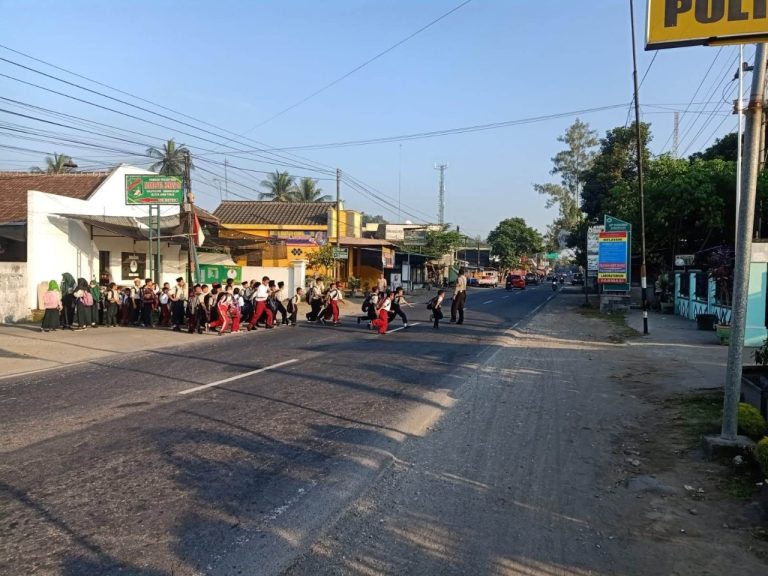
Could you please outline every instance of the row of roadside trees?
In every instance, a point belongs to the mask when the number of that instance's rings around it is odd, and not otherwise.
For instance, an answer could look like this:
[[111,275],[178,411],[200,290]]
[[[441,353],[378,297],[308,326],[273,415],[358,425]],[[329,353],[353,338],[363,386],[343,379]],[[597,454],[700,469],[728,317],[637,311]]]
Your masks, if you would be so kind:
[[[650,268],[657,273],[672,267],[674,256],[678,254],[694,254],[717,246],[733,245],[735,225],[736,154],[736,134],[726,135],[704,151],[685,158],[678,158],[669,153],[652,156],[647,146],[653,137],[650,124],[641,123],[641,134],[644,174],[647,260]],[[577,248],[579,264],[585,265],[583,250],[588,223],[609,214],[631,223],[638,234],[640,230],[640,202],[637,182],[635,124],[610,129],[601,139],[584,123],[578,120],[558,139],[568,146],[554,157],[552,173],[560,176],[561,182],[537,185],[536,189],[547,198],[547,207],[558,207],[558,216],[549,228],[546,239],[549,248],[558,248],[558,239],[564,230],[569,236],[568,245]],[[763,172],[758,181],[757,222],[760,226],[768,214],[768,180]],[[638,241],[634,247],[636,253],[640,247]]]

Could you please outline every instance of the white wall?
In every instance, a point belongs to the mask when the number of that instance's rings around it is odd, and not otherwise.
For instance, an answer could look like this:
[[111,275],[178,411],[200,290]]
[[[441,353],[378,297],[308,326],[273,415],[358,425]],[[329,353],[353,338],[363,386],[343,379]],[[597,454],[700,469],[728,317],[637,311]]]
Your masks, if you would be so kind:
[[31,313],[27,301],[27,279],[26,275],[27,263],[0,262],[0,323],[16,322],[24,319]]
[[[130,252],[148,253],[148,241],[134,242],[130,239],[95,237],[103,232],[95,232],[91,240],[90,228],[77,221],[65,219],[54,215],[64,213],[97,216],[123,216],[140,218],[149,216],[147,206],[126,206],[125,201],[125,174],[154,174],[144,169],[126,165],[116,168],[87,201],[36,191],[28,191],[27,268],[26,294],[29,309],[37,307],[37,284],[53,279],[60,280],[62,273],[68,272],[77,278],[98,279],[100,274],[98,256],[99,249],[110,251],[110,271],[113,280],[119,284],[123,283],[120,258],[123,251]],[[186,252],[180,261],[180,247],[162,243],[163,269],[161,281],[172,282],[186,270]],[[179,214],[180,206],[161,207],[161,217]]]
[[272,267],[243,266],[242,269],[242,277],[243,281],[257,280],[260,281],[264,276],[268,276],[272,280],[276,282],[283,281],[288,289],[291,285],[290,279],[291,273],[291,267],[286,267],[284,268]]

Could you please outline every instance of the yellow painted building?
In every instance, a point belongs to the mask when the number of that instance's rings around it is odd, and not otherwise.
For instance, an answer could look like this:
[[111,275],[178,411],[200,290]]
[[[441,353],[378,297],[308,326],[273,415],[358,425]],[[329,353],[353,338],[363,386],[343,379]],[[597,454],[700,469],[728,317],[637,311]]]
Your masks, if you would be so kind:
[[[358,275],[356,262],[362,261],[359,252],[372,246],[356,246],[362,235],[362,213],[342,208],[337,220],[336,202],[226,201],[221,203],[214,213],[219,220],[219,238],[243,241],[233,252],[233,257],[238,265],[273,267],[288,267],[295,260],[309,260],[312,254],[329,242],[335,245],[338,227],[341,231],[342,247],[349,247],[349,260],[340,262],[339,277],[346,280],[349,276]],[[377,276],[381,270],[366,271],[368,276]]]

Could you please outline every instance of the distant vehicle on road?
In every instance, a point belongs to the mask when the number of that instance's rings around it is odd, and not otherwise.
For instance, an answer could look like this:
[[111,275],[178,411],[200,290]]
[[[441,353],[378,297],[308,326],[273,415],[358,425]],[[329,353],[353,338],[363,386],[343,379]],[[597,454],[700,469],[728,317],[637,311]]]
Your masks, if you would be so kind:
[[472,277],[468,277],[467,280],[467,286],[478,286],[479,283],[478,282],[477,278]]
[[571,280],[571,285],[584,285],[584,278],[582,273],[577,272],[572,275]]
[[539,284],[539,279],[537,275],[533,273],[529,273],[525,275],[525,280],[526,284],[532,285],[536,285]]
[[485,271],[477,280],[478,286],[492,287],[495,288],[498,286],[499,282],[498,272],[494,271]]
[[508,274],[506,281],[506,290],[519,289],[526,289],[526,284],[525,279],[522,275],[516,274]]

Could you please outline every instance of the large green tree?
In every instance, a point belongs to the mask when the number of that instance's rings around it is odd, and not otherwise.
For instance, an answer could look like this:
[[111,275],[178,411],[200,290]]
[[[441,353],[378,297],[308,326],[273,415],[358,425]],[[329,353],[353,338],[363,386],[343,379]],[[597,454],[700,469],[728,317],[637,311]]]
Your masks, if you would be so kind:
[[444,225],[441,230],[428,230],[426,234],[426,242],[421,252],[432,258],[438,259],[447,254],[449,254],[464,244],[466,238],[457,230],[451,229],[449,225]]
[[520,266],[523,257],[530,257],[543,250],[543,240],[539,232],[528,226],[523,218],[516,217],[502,220],[498,225],[488,236],[488,241],[494,255],[499,258],[501,266],[506,268]]
[[326,202],[331,200],[331,196],[322,194],[322,189],[317,186],[317,180],[303,176],[290,192],[290,197],[291,201],[300,202]]
[[284,202],[288,202],[292,201],[292,194],[295,187],[295,178],[286,171],[281,172],[276,170],[275,172],[270,174],[268,179],[262,180],[261,185],[267,191],[259,193],[259,198],[263,200],[267,200]]
[[[189,152],[188,148],[184,145],[177,145],[172,137],[163,144],[162,148],[150,147],[147,150],[147,154],[156,161],[150,166],[150,170],[157,172],[162,175],[183,177],[185,166],[185,157]],[[190,168],[194,168],[193,167],[190,161]]]
[[595,156],[595,148],[599,142],[594,131],[590,129],[588,124],[578,119],[567,130],[564,135],[558,137],[558,141],[566,144],[567,148],[557,153],[552,159],[553,167],[550,174],[560,176],[560,183],[534,184],[534,190],[547,197],[546,208],[558,207],[558,215],[548,229],[546,241],[549,249],[560,249],[558,238],[563,231],[573,232],[581,219],[580,196],[585,174],[592,164]]

